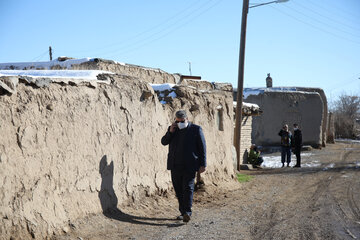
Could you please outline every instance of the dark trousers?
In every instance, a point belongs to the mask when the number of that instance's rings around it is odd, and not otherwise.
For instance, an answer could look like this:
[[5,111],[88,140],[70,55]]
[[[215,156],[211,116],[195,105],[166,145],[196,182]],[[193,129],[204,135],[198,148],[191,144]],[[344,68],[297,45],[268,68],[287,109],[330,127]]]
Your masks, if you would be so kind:
[[171,170],[171,177],[173,185],[179,204],[179,210],[181,214],[181,215],[188,214],[190,217],[192,213],[191,209],[193,198],[194,188],[195,172],[191,173],[188,172],[183,169],[173,169],[175,170]]
[[285,159],[286,157],[286,162],[289,163],[291,162],[291,147],[281,146],[281,162],[284,163],[285,163]]
[[296,166],[301,166],[301,147],[295,147],[294,150],[294,154],[296,155],[296,159],[297,163],[296,161]]

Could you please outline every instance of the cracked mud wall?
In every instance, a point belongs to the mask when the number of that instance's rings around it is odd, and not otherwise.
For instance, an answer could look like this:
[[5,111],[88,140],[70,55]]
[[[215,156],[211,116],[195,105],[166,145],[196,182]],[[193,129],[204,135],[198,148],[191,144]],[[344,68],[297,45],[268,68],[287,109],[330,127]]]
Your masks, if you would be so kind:
[[[204,92],[184,86],[176,88],[179,97],[164,105],[160,104],[150,85],[136,78],[117,75],[111,75],[112,84],[99,84],[97,88],[85,86],[74,86],[52,83],[48,87],[38,88],[19,83],[15,94],[0,96],[0,126],[2,134],[0,141],[0,192],[1,206],[0,233],[1,239],[18,238],[44,238],[60,231],[63,226],[68,226],[74,219],[101,212],[111,207],[124,205],[129,202],[139,202],[142,197],[165,193],[171,189],[170,175],[166,168],[166,159],[168,148],[161,145],[160,141],[173,117],[175,111],[181,108],[189,111],[189,120],[203,127],[208,149],[208,165],[207,172],[203,174],[206,184],[218,183],[222,181],[230,181],[233,173],[231,145],[232,145],[232,121],[233,117],[231,92],[217,91]],[[222,127],[219,127],[219,111],[222,111]]]

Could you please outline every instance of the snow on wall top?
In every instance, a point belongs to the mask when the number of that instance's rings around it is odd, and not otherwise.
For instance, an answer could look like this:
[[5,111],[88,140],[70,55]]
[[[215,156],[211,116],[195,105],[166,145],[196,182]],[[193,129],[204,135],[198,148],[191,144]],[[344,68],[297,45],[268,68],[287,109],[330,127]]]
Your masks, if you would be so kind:
[[[262,94],[265,92],[295,92],[305,94],[316,94],[316,92],[306,91],[302,90],[305,88],[299,87],[277,87],[267,88],[263,87],[265,88],[244,88],[243,93],[244,99],[251,95],[257,95]],[[301,90],[298,90],[299,89]]]
[[177,96],[175,92],[173,87],[177,85],[175,84],[169,83],[165,83],[163,84],[150,84],[150,85],[158,95],[158,96],[160,103],[165,104],[168,102],[166,100],[165,102],[165,97],[167,97],[176,98]]
[[297,88],[295,87],[274,87],[270,88],[244,88],[243,92],[244,98],[245,100],[248,96],[253,95],[257,95],[261,94],[265,92],[292,92],[297,91]]
[[97,80],[97,75],[102,74],[114,74],[111,72],[104,71],[98,70],[0,70],[0,76],[27,76],[35,78],[65,78],[78,79]]
[[0,69],[4,70],[17,69],[51,69],[51,67],[59,65],[64,68],[70,69],[73,64],[80,64],[84,62],[93,61],[93,59],[91,58],[84,58],[80,59],[68,59],[64,61],[60,61],[57,59],[51,61],[39,62],[26,62],[6,63],[0,63]]
[[60,57],[58,58],[50,61],[38,62],[22,62],[4,63],[0,63],[0,70],[17,70],[40,69],[50,69],[55,66],[59,66],[63,68],[70,69],[72,68],[72,65],[77,65],[81,64],[85,62],[95,62],[103,60],[104,61],[109,61],[115,64],[119,64],[125,66],[129,66],[134,67],[141,68],[145,70],[149,70],[159,72],[164,72],[163,70],[154,68],[146,67],[130,64],[126,64],[124,63],[111,60],[105,60],[97,58],[90,58],[72,59],[60,60],[58,59],[63,59],[67,57]]

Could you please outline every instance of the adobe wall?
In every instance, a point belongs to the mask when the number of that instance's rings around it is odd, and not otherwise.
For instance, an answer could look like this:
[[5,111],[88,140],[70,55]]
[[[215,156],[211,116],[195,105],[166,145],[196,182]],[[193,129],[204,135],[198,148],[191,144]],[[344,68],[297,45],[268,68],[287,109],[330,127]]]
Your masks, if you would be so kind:
[[99,213],[111,207],[122,206],[130,201],[136,203],[144,197],[167,192],[171,187],[170,175],[166,168],[166,159],[168,148],[161,145],[160,140],[174,116],[174,112],[180,108],[188,110],[190,120],[202,126],[207,144],[208,169],[202,176],[207,184],[231,181],[234,173],[232,158],[233,130],[233,105],[231,92],[215,90],[206,92],[184,86],[176,87],[178,97],[163,105],[159,101],[150,85],[138,78],[121,75],[110,75],[111,84],[99,84],[97,88],[86,86],[76,86],[52,83],[47,87],[40,88],[20,82],[14,95],[0,95],[0,125],[2,136],[0,140],[0,211],[2,215],[0,222],[1,239],[29,239],[34,237],[42,239],[60,231],[61,228],[76,219],[94,213]]
[[249,95],[246,99],[247,102],[256,103],[263,110],[263,114],[253,119],[252,134],[253,143],[263,146],[271,146],[280,144],[280,138],[278,134],[279,131],[285,123],[289,125],[290,130],[293,131],[292,124],[296,122],[300,125],[303,135],[303,143],[309,145],[316,147],[320,147],[322,144],[322,128],[324,107],[322,99],[319,93],[315,92],[266,92],[256,95]]
[[329,127],[328,122],[328,117],[329,119],[328,112],[328,105],[326,96],[324,91],[320,88],[312,88],[300,87],[295,88],[299,91],[312,92],[318,92],[322,100],[323,104],[324,111],[323,111],[322,130],[322,146],[325,147],[327,142],[327,132]]
[[155,83],[159,84],[164,83],[178,83],[181,77],[174,74],[170,74],[166,72],[159,69],[149,68],[134,65],[126,64],[122,64],[116,63],[112,61],[99,59],[95,61],[90,61],[79,64],[74,64],[71,69],[76,70],[102,70],[111,72],[123,75],[134,77],[150,83]]

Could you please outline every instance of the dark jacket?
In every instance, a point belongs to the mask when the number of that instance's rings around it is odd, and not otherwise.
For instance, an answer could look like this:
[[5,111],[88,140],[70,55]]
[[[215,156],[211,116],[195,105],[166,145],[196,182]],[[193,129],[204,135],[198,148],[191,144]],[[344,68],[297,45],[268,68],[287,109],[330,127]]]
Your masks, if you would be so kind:
[[301,148],[302,146],[302,133],[300,129],[298,129],[294,131],[292,146],[296,148]]
[[292,143],[292,135],[290,131],[286,132],[282,128],[278,134],[281,138],[281,146],[287,147],[291,147]]
[[[204,136],[201,127],[197,125],[193,124],[189,122],[189,124],[186,130],[187,131],[184,139],[183,150],[183,156],[185,165],[185,169],[189,172],[194,172],[198,171],[200,166],[206,167],[206,145]],[[174,170],[174,164],[175,158],[176,148],[178,144],[178,129],[177,127],[174,133],[170,133],[170,126],[165,135],[162,137],[161,142],[164,146],[169,144],[169,151],[167,161],[167,170]]]

